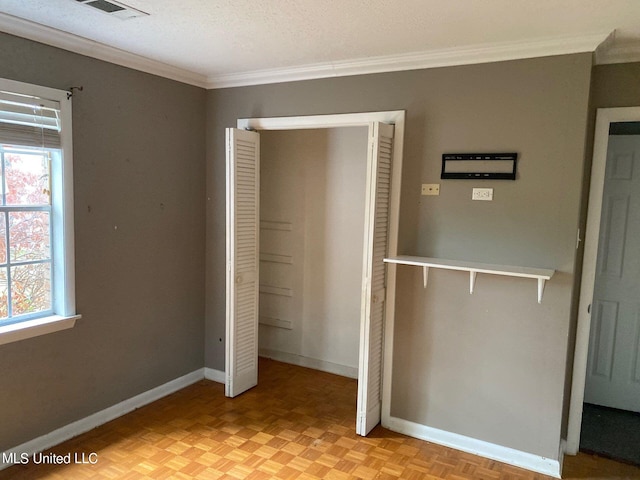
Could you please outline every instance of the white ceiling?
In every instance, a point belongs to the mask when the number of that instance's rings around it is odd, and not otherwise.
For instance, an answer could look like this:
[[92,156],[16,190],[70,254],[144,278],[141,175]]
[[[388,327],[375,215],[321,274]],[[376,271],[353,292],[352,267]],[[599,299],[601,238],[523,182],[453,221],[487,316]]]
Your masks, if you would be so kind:
[[280,81],[530,57],[595,50],[609,35],[600,61],[609,62],[640,58],[640,0],[231,0],[123,0],[125,4],[150,14],[139,18],[120,20],[72,0],[0,0],[0,30],[78,52],[209,88]]

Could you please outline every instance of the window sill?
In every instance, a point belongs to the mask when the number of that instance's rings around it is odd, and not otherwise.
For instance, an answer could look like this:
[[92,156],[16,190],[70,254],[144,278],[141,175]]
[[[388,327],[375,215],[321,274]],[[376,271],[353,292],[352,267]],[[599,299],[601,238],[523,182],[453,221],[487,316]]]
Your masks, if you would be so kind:
[[81,315],[63,316],[55,315],[44,317],[4,326],[0,326],[0,345],[14,342],[67,329],[73,328],[77,319],[81,318]]

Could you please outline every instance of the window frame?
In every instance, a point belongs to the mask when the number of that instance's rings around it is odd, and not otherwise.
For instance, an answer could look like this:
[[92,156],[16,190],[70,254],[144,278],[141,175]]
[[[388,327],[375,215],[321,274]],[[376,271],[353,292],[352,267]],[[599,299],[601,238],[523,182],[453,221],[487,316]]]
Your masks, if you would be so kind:
[[76,312],[75,297],[75,281],[73,177],[72,118],[71,96],[66,91],[0,78],[0,90],[37,97],[58,102],[60,106],[60,146],[61,158],[52,158],[51,167],[51,228],[53,233],[51,239],[52,275],[52,311],[36,317],[30,315],[27,319],[10,320],[0,324],[0,345],[71,328],[80,317]]

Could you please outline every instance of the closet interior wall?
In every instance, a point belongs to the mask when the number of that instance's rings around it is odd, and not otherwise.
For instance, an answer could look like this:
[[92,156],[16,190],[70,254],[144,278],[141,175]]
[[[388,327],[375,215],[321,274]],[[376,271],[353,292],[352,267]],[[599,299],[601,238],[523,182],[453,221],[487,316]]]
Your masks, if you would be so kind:
[[261,132],[260,211],[260,312],[259,345],[260,355],[357,378],[361,303],[367,138],[367,127],[335,128]]

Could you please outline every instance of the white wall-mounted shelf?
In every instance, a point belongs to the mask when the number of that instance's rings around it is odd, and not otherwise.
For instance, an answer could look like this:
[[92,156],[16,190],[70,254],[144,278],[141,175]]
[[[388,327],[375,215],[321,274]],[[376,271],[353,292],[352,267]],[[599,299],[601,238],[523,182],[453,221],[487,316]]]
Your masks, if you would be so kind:
[[449,260],[436,258],[401,255],[384,259],[384,262],[389,263],[418,266],[423,267],[423,281],[425,289],[427,285],[429,268],[434,268],[463,271],[467,271],[470,275],[469,286],[470,294],[473,294],[477,273],[481,273],[506,276],[528,278],[536,279],[538,286],[538,303],[541,303],[545,285],[545,281],[550,279],[554,274],[556,270],[516,266],[508,266],[456,260]]

